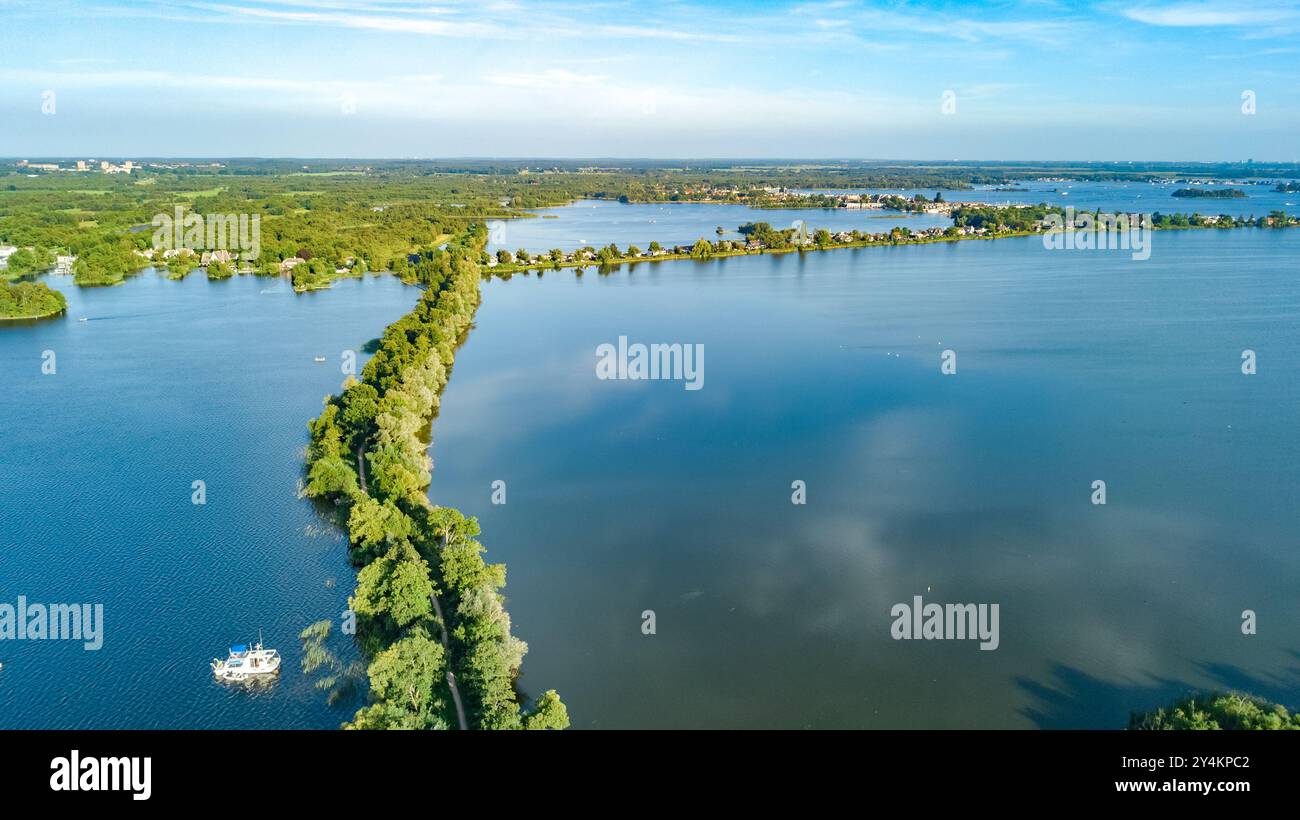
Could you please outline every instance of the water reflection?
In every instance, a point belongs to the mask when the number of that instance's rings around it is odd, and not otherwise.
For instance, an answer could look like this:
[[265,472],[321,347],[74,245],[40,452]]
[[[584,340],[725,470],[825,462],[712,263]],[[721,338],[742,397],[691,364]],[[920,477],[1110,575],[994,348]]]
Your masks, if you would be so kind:
[[[1285,411],[1300,397],[1300,384],[1283,369],[1249,382],[1236,371],[1243,338],[1281,362],[1300,354],[1289,328],[1300,307],[1300,286],[1277,272],[1300,250],[1300,237],[1252,230],[1229,237],[1190,233],[1161,237],[1152,260],[1048,252],[1031,240],[729,259],[722,263],[658,265],[654,278],[626,272],[580,284],[565,274],[491,283],[435,427],[433,498],[480,516],[491,555],[511,567],[507,593],[518,632],[531,646],[523,687],[561,690],[579,727],[680,726],[954,727],[1115,726],[1185,688],[1244,685],[1294,705],[1295,649],[1300,646],[1296,554],[1299,436]],[[594,377],[594,349],[621,334],[634,340],[703,343],[708,351],[706,389],[691,395],[674,383],[599,382]],[[1000,603],[1001,647],[990,653],[964,641],[893,641],[889,608],[919,593],[928,601]],[[1241,611],[1251,608],[1270,626],[1254,637],[1240,634]],[[939,375],[939,352],[960,351],[958,376]],[[509,505],[488,504],[489,483],[509,480]],[[1110,485],[1108,505],[1090,504],[1090,484],[1099,477]],[[640,634],[640,612],[656,610],[658,634]],[[793,479],[807,482],[807,506],[789,503]]]

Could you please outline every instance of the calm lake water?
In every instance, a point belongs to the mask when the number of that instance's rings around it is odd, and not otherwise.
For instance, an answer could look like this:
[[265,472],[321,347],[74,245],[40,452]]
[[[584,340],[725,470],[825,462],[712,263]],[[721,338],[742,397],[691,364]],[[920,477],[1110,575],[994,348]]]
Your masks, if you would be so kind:
[[[0,397],[0,603],[102,603],[105,625],[102,650],[86,652],[78,642],[0,641],[0,727],[313,727],[336,728],[353,710],[329,707],[300,671],[299,631],[309,623],[341,614],[355,581],[339,534],[326,528],[311,503],[296,497],[308,421],[341,382],[340,351],[360,348],[413,306],[419,292],[387,277],[336,282],[334,290],[295,296],[284,281],[244,277],[210,283],[200,271],[177,283],[148,271],[118,287],[83,289],[58,276],[45,281],[66,293],[68,317],[0,328],[0,363],[6,378]],[[256,640],[259,632],[285,658],[280,683],[256,691],[216,684],[207,663],[234,643]],[[356,657],[349,640],[336,633],[332,642],[342,657]],[[206,505],[192,504],[192,481],[206,482]],[[42,375],[42,353],[55,351],[57,373]]]
[[692,244],[700,238],[718,240],[717,227],[725,228],[721,238],[738,239],[737,227],[750,222],[767,222],[777,228],[788,228],[801,219],[811,229],[824,228],[834,231],[859,229],[868,232],[886,232],[897,226],[918,230],[952,225],[951,219],[941,215],[912,215],[883,210],[811,209],[755,209],[744,206],[696,203],[621,203],[609,200],[581,200],[565,206],[534,210],[538,217],[504,220],[504,237],[493,237],[489,251],[525,249],[533,253],[559,248],[568,251],[590,245],[598,248],[615,242],[621,248],[636,244],[644,251],[653,239],[665,246]]
[[[590,245],[597,248],[613,242],[625,249],[630,243],[644,250],[652,239],[666,246],[691,244],[700,238],[718,239],[717,227],[725,228],[722,238],[738,239],[737,227],[748,222],[764,221],[783,229],[803,220],[810,229],[853,230],[876,233],[889,231],[895,226],[918,230],[952,225],[951,219],[941,215],[915,215],[886,210],[808,209],[755,209],[743,206],[694,203],[620,203],[609,200],[581,200],[565,206],[535,210],[536,218],[505,220],[505,234],[489,244],[489,251],[525,249],[533,253],[559,248],[566,251]],[[947,201],[999,204],[1046,204],[1075,207],[1078,211],[1099,209],[1132,213],[1191,213],[1265,216],[1274,209],[1300,213],[1300,194],[1274,192],[1264,185],[1194,186],[1207,189],[1235,187],[1247,193],[1247,199],[1188,199],[1171,197],[1173,190],[1190,185],[1101,182],[1020,182],[1014,186],[1025,191],[999,191],[988,185],[960,191],[940,189],[844,189],[816,191],[828,194],[858,192],[932,197],[940,191]]]
[[[1033,238],[638,265],[604,276],[567,270],[486,283],[475,329],[460,352],[433,431],[433,499],[480,518],[490,559],[509,565],[508,604],[517,634],[530,644],[521,684],[529,693],[558,688],[576,727],[1120,727],[1131,710],[1152,707],[1193,687],[1237,687],[1300,706],[1300,470],[1297,426],[1300,231],[1160,232],[1145,263],[1119,252],[1047,251]],[[343,611],[353,578],[339,538],[296,493],[308,420],[339,382],[338,351],[359,348],[415,302],[416,292],[386,277],[336,283],[335,290],[296,297],[266,279],[165,281],[149,273],[115,289],[78,290],[62,279],[71,318],[0,330],[4,445],[0,450],[0,600],[104,602],[109,632],[99,653],[54,643],[0,642],[0,726],[336,726],[354,708],[331,709],[298,671],[297,630]],[[973,641],[892,641],[890,608],[917,595],[932,603],[999,603],[1000,648],[982,652]],[[705,345],[704,387],[596,379],[596,347],[618,339]],[[206,661],[259,629],[287,658],[281,682],[251,695],[213,684]],[[1259,375],[1241,375],[1241,350],[1258,352]],[[58,351],[58,374],[41,376],[41,351]],[[1259,635],[1241,635],[1244,609],[1258,612]],[[940,374],[942,350],[958,352],[958,374]],[[192,480],[207,481],[208,504],[190,504]],[[807,482],[807,505],[790,504],[792,481]],[[1095,479],[1107,481],[1107,505],[1089,503]],[[491,504],[492,481],[507,481],[507,504]],[[642,635],[642,611],[656,612],[657,635]],[[626,242],[617,226],[589,243]]]
[[[564,271],[491,282],[434,426],[434,498],[480,516],[491,556],[509,565],[509,607],[519,633],[531,646],[522,683],[529,691],[558,687],[579,727],[1113,727],[1194,687],[1238,687],[1297,706],[1300,689],[1300,504],[1300,433],[1296,429],[1300,231],[1161,232],[1146,263],[1117,252],[1045,251],[1037,238],[636,266],[605,277]],[[688,393],[680,382],[598,381],[595,348],[622,335],[633,341],[700,343],[706,348],[704,389]],[[969,641],[894,641],[890,608],[917,595],[937,603],[999,603],[1001,646],[985,652]],[[940,375],[940,353],[958,351],[958,374]],[[1246,347],[1259,354],[1259,375],[1240,373]],[[507,481],[507,505],[490,504],[491,482]],[[1257,611],[1259,635],[1240,632],[1245,609]],[[1107,481],[1107,505],[1091,504],[1092,481]],[[807,482],[807,505],[790,503],[794,480]],[[641,613],[656,612],[657,635],[641,634]]]

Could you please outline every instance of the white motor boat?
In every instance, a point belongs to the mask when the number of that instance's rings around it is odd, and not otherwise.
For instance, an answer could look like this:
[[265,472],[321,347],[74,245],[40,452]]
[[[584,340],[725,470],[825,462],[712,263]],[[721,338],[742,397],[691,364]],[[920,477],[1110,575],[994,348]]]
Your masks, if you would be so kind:
[[225,661],[214,659],[211,664],[214,673],[219,680],[235,682],[275,675],[280,671],[281,659],[276,649],[265,649],[260,641],[250,647],[243,644],[230,647],[229,656]]

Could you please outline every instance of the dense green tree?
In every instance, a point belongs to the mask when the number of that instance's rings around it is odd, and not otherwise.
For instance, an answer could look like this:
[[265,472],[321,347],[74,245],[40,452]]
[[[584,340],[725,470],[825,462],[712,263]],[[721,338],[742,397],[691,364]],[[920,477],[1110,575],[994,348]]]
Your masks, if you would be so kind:
[[209,280],[221,280],[231,278],[234,274],[234,269],[230,264],[221,262],[211,262],[206,268],[206,275]]
[[1300,714],[1292,714],[1283,706],[1245,695],[1235,694],[1206,694],[1184,698],[1171,706],[1142,714],[1134,714],[1130,720],[1129,729],[1234,730],[1272,730],[1281,729],[1300,730]]
[[350,601],[351,609],[357,614],[358,634],[366,647],[374,648],[395,640],[407,628],[425,621],[431,616],[433,587],[429,574],[429,567],[410,545],[403,544],[392,547],[387,553],[371,562],[358,573],[357,586]]
[[555,690],[548,690],[538,700],[533,711],[523,717],[523,728],[528,730],[567,729],[570,724],[567,709],[559,697]]
[[0,274],[6,274],[10,278],[15,278],[47,270],[53,267],[55,263],[55,254],[48,249],[39,246],[32,248],[20,247],[10,255],[7,261],[7,269]]
[[56,290],[51,289],[43,283],[21,282],[9,284],[0,280],[0,318],[35,318],[53,315],[66,311],[66,300],[63,294]]
[[415,729],[445,729],[449,727],[449,707],[445,681],[446,670],[445,655],[442,646],[421,631],[395,642],[378,653],[370,664],[368,672],[371,696],[380,703],[359,711],[353,728]]
[[374,386],[363,382],[358,382],[350,377],[339,400],[340,408],[339,420],[346,437],[346,443],[352,450],[365,443],[375,432],[376,420],[379,410],[379,394]]
[[351,508],[348,519],[348,531],[353,547],[351,557],[354,563],[363,565],[396,545],[409,542],[414,532],[414,522],[392,502],[381,502],[363,493]]

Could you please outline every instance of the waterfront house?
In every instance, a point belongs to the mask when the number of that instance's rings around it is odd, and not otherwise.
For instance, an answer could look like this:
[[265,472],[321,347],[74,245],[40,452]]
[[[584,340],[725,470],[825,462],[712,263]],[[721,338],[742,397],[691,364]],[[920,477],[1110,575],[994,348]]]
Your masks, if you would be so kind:
[[217,250],[215,251],[206,251],[201,255],[200,264],[204,266],[214,263],[220,263],[229,264],[232,260],[232,256],[228,250]]

